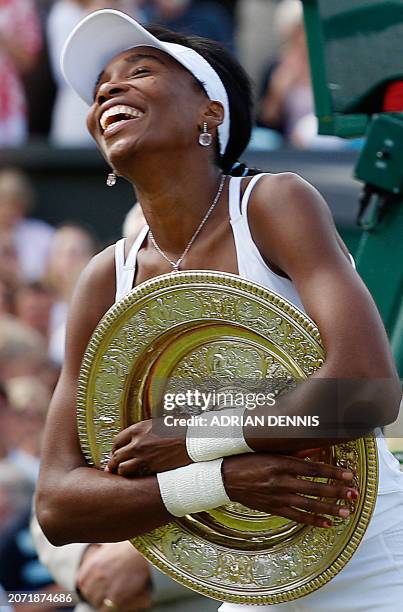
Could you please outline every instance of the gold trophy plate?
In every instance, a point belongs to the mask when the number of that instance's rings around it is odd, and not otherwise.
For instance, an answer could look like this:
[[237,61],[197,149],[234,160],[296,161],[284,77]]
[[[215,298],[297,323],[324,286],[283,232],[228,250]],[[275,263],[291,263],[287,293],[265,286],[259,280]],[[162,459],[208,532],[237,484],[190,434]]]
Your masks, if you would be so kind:
[[[141,284],[108,311],[94,332],[83,359],[78,388],[78,428],[82,450],[89,464],[101,469],[109,458],[114,436],[128,425],[154,416],[162,392],[175,392],[175,382],[182,378],[196,382],[202,379],[252,381],[276,378],[293,382],[306,379],[322,365],[324,358],[319,332],[312,320],[280,296],[238,276],[208,271],[192,271],[164,275]],[[243,604],[275,604],[290,601],[308,594],[323,586],[341,570],[353,555],[367,529],[375,504],[378,478],[376,441],[372,436],[331,447],[326,461],[353,470],[360,497],[354,513],[346,520],[332,517],[334,528],[324,529],[298,524],[290,520],[249,509],[237,503],[178,519],[145,535],[133,538],[132,543],[149,561],[169,576],[193,590],[221,601]]]

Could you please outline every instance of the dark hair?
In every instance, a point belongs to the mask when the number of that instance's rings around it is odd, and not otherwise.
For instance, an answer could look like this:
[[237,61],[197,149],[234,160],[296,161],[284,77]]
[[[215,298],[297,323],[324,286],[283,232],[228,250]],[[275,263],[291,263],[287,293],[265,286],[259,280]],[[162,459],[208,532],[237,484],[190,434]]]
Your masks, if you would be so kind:
[[250,80],[242,66],[223,46],[212,40],[196,36],[187,36],[155,25],[147,26],[148,31],[161,41],[179,44],[191,48],[205,58],[218,74],[222,81],[228,95],[231,119],[230,126],[230,137],[224,155],[220,155],[217,145],[217,163],[224,173],[236,176],[246,176],[260,173],[258,169],[250,169],[244,164],[236,164],[239,158],[246,148],[251,137],[253,122],[253,109],[252,88]]

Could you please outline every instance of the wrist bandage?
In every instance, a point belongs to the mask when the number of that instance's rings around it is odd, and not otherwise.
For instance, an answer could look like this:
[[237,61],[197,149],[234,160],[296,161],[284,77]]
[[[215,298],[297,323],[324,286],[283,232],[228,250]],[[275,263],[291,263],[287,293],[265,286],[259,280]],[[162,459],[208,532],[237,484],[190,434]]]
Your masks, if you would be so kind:
[[211,411],[201,414],[199,423],[188,426],[186,437],[186,446],[188,455],[193,462],[210,461],[217,458],[222,457],[254,452],[248,445],[245,440],[243,432],[243,418],[244,412],[236,408],[230,408],[225,410],[215,411]]
[[230,502],[224,487],[221,469],[223,458],[212,461],[195,463],[181,468],[157,474],[161,497],[166,508],[174,516],[179,517],[215,508]]

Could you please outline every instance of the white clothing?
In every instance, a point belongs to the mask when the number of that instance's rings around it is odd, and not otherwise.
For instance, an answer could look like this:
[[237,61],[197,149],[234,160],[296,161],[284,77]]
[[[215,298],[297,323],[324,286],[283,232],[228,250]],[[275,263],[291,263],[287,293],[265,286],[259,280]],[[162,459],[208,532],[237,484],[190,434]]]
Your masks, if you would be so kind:
[[265,606],[256,606],[224,604],[219,608],[219,612],[352,612],[396,612],[400,609],[403,593],[403,529],[401,525],[397,528],[382,532],[370,538],[364,537],[358,549],[352,558],[341,572],[323,587],[309,595],[288,603]]
[[[403,546],[398,547],[394,542],[403,542],[403,473],[398,462],[388,450],[380,429],[377,434],[379,466],[379,477],[378,496],[374,513],[362,543],[350,562],[330,583],[315,593],[291,603],[274,606],[259,606],[259,610],[277,610],[336,612],[343,608],[349,612],[376,610],[384,612],[392,612],[403,599]],[[248,223],[247,208],[251,193],[258,180],[265,175],[261,174],[251,179],[240,202],[242,178],[231,177],[229,189],[229,210],[236,250],[239,276],[255,282],[281,295],[304,312],[304,307],[293,282],[276,274],[267,266],[253,240]],[[116,267],[116,301],[122,299],[133,287],[137,254],[148,232],[148,226],[145,226],[132,245],[126,261],[124,261],[124,239],[117,242],[115,251]],[[244,612],[255,611],[256,607],[223,603],[219,612]],[[397,537],[390,537],[391,532]]]

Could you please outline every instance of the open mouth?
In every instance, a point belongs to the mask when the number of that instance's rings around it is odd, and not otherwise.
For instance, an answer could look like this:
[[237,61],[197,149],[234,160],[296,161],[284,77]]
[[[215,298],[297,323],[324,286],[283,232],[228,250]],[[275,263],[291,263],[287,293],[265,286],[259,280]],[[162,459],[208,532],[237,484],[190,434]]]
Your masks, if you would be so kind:
[[100,125],[103,133],[110,127],[117,124],[128,120],[137,119],[143,116],[145,114],[143,112],[135,108],[129,106],[123,105],[116,105],[106,110],[101,116],[100,121]]

